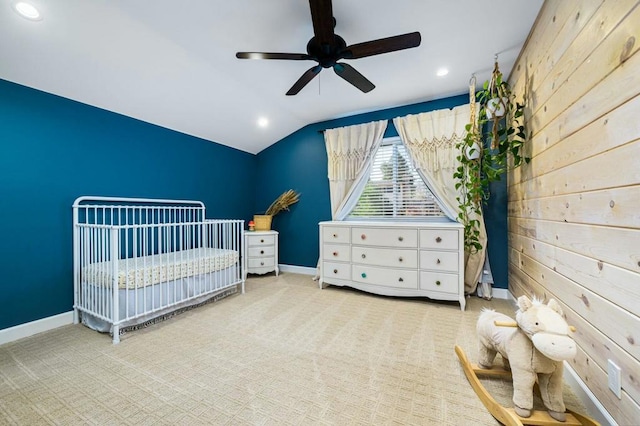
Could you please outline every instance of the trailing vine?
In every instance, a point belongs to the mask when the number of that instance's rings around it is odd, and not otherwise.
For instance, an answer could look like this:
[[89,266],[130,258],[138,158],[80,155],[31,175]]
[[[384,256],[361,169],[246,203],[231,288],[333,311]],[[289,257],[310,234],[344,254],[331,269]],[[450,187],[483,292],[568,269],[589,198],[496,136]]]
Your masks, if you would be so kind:
[[[471,121],[465,126],[466,132],[465,137],[457,144],[459,165],[453,176],[457,180],[456,187],[460,194],[457,198],[459,205],[458,221],[464,225],[465,248],[472,254],[482,249],[480,241],[480,222],[482,214],[482,206],[490,197],[489,185],[493,182],[499,181],[504,173],[525,163],[529,163],[530,159],[523,154],[522,150],[527,138],[524,123],[524,105],[516,101],[509,85],[503,78],[496,61],[491,80],[485,82],[481,91],[475,92],[475,76],[470,85]],[[476,98],[481,109],[475,117]]]

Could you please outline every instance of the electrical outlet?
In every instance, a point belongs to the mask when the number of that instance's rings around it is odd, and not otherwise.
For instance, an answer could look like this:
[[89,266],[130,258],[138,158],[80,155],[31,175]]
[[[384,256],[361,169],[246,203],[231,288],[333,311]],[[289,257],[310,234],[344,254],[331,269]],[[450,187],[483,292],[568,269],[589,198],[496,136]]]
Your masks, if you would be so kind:
[[612,360],[608,359],[608,385],[611,391],[620,399],[621,397],[621,370]]

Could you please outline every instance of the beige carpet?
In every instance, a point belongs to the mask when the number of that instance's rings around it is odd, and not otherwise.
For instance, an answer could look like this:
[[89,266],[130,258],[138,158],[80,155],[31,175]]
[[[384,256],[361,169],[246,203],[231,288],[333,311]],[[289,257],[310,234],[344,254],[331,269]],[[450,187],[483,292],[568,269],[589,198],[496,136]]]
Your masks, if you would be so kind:
[[[463,313],[457,303],[440,303],[419,299],[404,299],[380,297],[343,288],[330,287],[320,290],[309,276],[286,274],[249,278],[245,295],[238,294],[184,313],[159,324],[123,335],[120,345],[112,345],[110,337],[75,324],[0,346],[0,424],[31,425],[49,424],[142,425],[317,425],[496,425],[467,382],[452,348],[460,344],[472,361],[476,359],[475,321],[483,305],[513,315],[513,307],[505,300],[486,301],[472,297]],[[510,406],[511,384],[500,380],[482,381],[498,401]],[[568,407],[583,411],[567,387],[565,401]]]

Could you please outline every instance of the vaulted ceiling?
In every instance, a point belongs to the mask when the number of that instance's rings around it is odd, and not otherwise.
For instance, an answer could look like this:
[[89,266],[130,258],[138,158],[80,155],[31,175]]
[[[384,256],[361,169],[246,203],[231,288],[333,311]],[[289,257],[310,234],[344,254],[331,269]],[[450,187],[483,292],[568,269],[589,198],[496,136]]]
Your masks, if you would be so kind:
[[[284,95],[294,83],[315,61],[241,60],[234,56],[239,51],[306,53],[306,44],[314,34],[308,0],[234,0],[228,1],[192,0],[185,2],[162,0],[27,0],[41,11],[42,20],[26,20],[13,10],[16,0],[0,3],[0,78],[249,152],[255,154],[307,124],[359,113],[468,93],[470,76],[475,73],[479,84],[490,76],[496,53],[503,73],[508,76],[542,4],[542,0],[333,0],[335,31],[350,45],[419,30],[422,40],[420,47],[346,61],[377,86],[370,93],[360,91],[326,68],[294,97]],[[450,70],[445,77],[435,75],[441,67]],[[260,117],[269,120],[265,128],[256,125]]]

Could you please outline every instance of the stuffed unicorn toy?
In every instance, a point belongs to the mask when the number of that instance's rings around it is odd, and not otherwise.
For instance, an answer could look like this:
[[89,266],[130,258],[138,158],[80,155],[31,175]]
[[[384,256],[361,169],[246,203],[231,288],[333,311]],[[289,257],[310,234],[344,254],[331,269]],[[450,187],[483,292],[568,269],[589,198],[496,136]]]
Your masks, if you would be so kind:
[[495,325],[514,323],[510,317],[492,310],[483,310],[477,322],[477,329],[480,345],[478,365],[482,368],[491,369],[497,352],[501,354],[505,369],[511,369],[513,380],[513,400],[515,413],[522,417],[530,417],[533,406],[533,388],[537,379],[539,386],[542,400],[550,416],[559,421],[566,421],[565,408],[563,397],[563,361],[575,358],[577,350],[575,342],[569,335],[571,329],[564,319],[561,308],[555,300],[551,299],[546,305],[537,299],[531,300],[526,296],[522,296],[517,299],[518,310],[516,314],[517,327]]

